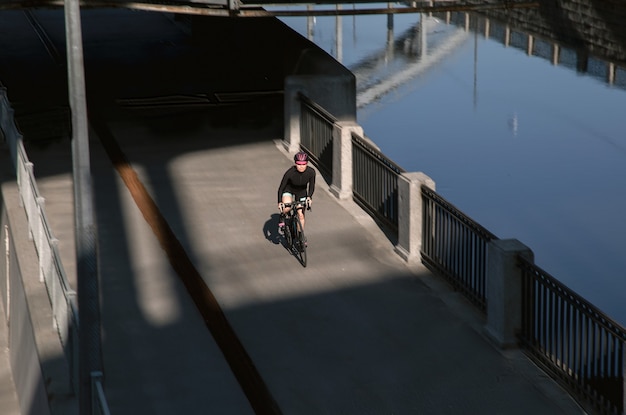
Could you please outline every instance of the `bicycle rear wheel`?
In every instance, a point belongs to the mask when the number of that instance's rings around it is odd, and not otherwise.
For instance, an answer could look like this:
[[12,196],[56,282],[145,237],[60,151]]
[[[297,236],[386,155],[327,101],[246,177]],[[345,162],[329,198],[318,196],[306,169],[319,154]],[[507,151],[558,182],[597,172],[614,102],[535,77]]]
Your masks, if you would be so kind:
[[293,241],[292,245],[294,254],[302,265],[303,267],[307,267],[306,239],[304,233],[302,224],[298,216],[293,217],[294,223],[294,228]]

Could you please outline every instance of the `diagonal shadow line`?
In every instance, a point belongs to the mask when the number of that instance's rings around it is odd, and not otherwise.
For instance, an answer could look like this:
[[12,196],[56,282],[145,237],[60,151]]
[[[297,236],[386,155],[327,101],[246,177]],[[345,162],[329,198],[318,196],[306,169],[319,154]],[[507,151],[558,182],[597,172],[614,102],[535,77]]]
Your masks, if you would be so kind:
[[136,204],[158,240],[161,247],[165,252],[171,265],[185,286],[232,370],[256,414],[281,415],[281,411],[251,359],[229,322],[215,297],[193,264],[186,252],[127,159],[110,131],[102,121],[92,115],[90,119],[90,124],[98,136],[112,163],[131,194]]

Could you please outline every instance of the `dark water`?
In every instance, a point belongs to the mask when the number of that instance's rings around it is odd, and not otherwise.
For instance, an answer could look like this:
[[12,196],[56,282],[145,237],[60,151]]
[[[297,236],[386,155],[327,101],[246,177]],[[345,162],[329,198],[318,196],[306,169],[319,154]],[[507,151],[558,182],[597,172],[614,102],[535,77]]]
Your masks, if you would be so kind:
[[[393,18],[393,42],[387,42],[388,23],[386,15],[316,17],[310,37],[305,17],[282,18],[286,23],[303,35],[307,36],[357,74],[359,97],[358,121],[386,155],[408,171],[422,171],[435,180],[438,193],[500,238],[516,238],[533,250],[537,264],[622,324],[626,323],[626,305],[623,299],[626,292],[626,99],[624,62],[616,71],[617,79],[612,86],[599,69],[594,76],[576,71],[574,64],[567,65],[568,50],[562,50],[563,64],[555,65],[548,59],[528,55],[524,49],[505,45],[497,39],[468,31],[436,18],[407,13]],[[421,23],[426,39],[415,34]],[[340,46],[337,42],[337,23],[341,27]]]

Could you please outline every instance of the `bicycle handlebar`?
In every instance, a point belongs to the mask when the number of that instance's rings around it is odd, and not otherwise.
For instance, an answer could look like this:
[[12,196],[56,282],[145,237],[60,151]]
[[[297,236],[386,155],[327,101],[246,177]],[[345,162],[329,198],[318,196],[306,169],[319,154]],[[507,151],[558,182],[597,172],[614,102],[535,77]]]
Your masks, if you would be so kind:
[[306,206],[306,207],[307,210],[311,210],[311,205],[305,201],[296,201],[298,202],[283,203],[283,206],[286,207],[294,207],[297,209],[298,207],[302,207]]

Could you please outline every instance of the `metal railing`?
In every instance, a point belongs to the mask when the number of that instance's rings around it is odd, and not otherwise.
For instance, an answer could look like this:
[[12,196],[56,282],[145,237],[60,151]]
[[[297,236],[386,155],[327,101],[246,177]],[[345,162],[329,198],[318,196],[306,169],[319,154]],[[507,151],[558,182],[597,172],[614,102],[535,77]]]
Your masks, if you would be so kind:
[[333,127],[337,119],[327,111],[304,95],[300,93],[298,96],[301,102],[300,133],[300,144],[305,151],[309,154],[316,165],[321,175],[329,181],[331,181],[333,169]]
[[106,397],[104,390],[103,383],[103,373],[99,371],[95,372],[92,372],[90,376],[91,380],[92,400],[92,415],[109,415],[111,414]]
[[[624,375],[626,369],[625,350],[626,330],[610,319],[589,303],[532,263],[519,255],[519,266],[522,272],[521,313],[523,326],[519,335],[520,345],[532,359],[566,388],[584,405],[591,406],[591,413],[618,415],[624,413],[625,388]],[[427,186],[422,185],[422,246],[420,254],[423,264],[436,274],[444,277],[453,288],[461,292],[484,313],[487,313],[488,295],[487,289],[488,275],[487,252],[490,242],[499,238],[470,218]],[[404,171],[361,137],[352,133],[353,199],[371,215],[397,231],[398,227],[398,178]],[[309,141],[315,141],[314,135],[321,129],[311,128]]]
[[497,237],[467,216],[428,187],[422,185],[423,214],[422,243],[421,257],[424,264],[433,271],[445,277],[454,288],[464,293],[481,311],[485,312],[487,304],[486,281],[487,257],[487,245],[489,241],[498,239]]
[[382,222],[394,232],[398,231],[398,177],[405,171],[393,162],[385,157],[381,152],[370,145],[361,137],[353,133],[352,138],[353,197],[356,202],[378,220]]
[[519,255],[518,264],[522,272],[522,329],[519,337],[521,345],[530,357],[538,363],[578,397],[591,404],[593,413],[610,414],[622,414],[624,410],[624,356],[626,337],[626,330],[584,299],[575,293],[546,272]]
[[[39,261],[40,281],[45,283],[52,309],[53,325],[58,331],[65,355],[70,365],[70,380],[74,391],[78,391],[78,335],[79,325],[76,293],[71,287],[62,264],[61,257],[57,247],[58,241],[53,235],[45,212],[45,200],[39,192],[33,171],[33,165],[28,159],[23,143],[23,137],[15,125],[14,112],[10,104],[4,87],[0,87],[0,127],[8,144],[16,173],[19,192],[28,220],[29,230],[33,240]],[[98,407],[107,408],[106,399],[103,392],[92,398],[99,403]],[[102,381],[101,376],[93,380],[99,387],[92,389],[95,395],[102,389]]]

